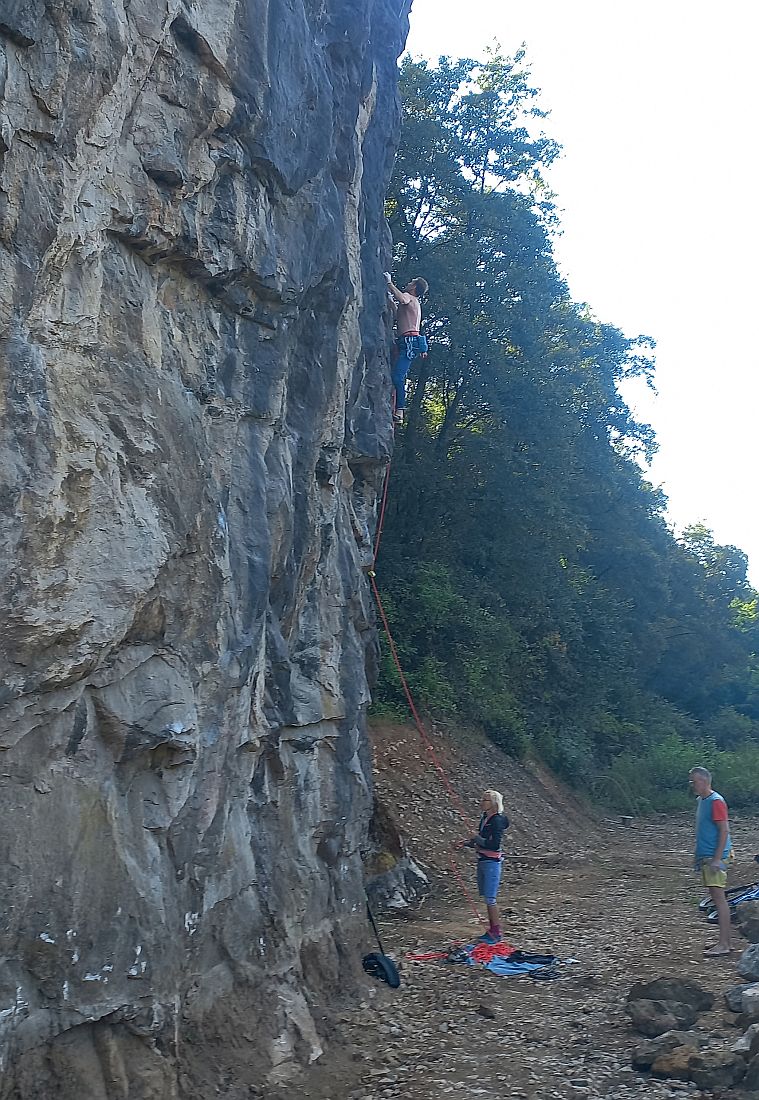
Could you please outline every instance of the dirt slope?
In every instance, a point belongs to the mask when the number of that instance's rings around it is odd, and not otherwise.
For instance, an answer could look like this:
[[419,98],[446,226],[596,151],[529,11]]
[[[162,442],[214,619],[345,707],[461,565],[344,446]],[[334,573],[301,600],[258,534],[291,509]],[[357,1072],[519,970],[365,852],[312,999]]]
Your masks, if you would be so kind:
[[[510,822],[507,850],[528,865],[536,858],[583,853],[597,843],[597,822],[579,800],[545,771],[533,765],[520,765],[481,735],[468,731],[452,735],[430,724],[428,730],[434,753],[472,824],[478,820],[480,795],[485,787],[501,790]],[[451,843],[466,834],[460,810],[450,797],[429,752],[414,727],[387,723],[374,723],[370,730],[374,747],[374,773],[378,796],[393,810],[403,831],[411,838],[414,855],[433,870],[446,868]]]

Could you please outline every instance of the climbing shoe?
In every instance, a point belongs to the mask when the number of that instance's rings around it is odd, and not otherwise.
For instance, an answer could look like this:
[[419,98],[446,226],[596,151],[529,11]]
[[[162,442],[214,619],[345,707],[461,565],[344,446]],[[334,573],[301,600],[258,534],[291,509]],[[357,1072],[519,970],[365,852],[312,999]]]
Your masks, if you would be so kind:
[[495,935],[489,930],[479,937],[478,936],[477,942],[489,945],[495,945],[501,941],[501,935]]

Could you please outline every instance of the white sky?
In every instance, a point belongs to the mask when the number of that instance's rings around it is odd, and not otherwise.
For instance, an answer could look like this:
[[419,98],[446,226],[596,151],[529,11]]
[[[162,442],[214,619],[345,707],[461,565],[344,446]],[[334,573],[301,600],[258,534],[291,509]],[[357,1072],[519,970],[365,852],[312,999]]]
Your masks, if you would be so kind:
[[749,554],[752,583],[759,587],[759,501],[755,482],[759,385],[757,266],[759,259],[759,202],[757,136],[759,121],[759,6],[755,0],[635,0],[413,0],[409,49],[414,56],[479,56],[496,38],[507,55],[526,42],[534,85],[543,89],[541,105],[551,111],[544,130],[562,144],[565,152],[548,176],[562,213],[563,234],[555,248],[574,298],[588,302],[599,319],[619,326],[630,336],[645,333],[657,339],[657,399],[642,395],[632,402],[640,417],[654,425],[660,449],[648,476],[668,492],[670,517],[678,527],[700,519],[709,524],[719,542],[736,544]]

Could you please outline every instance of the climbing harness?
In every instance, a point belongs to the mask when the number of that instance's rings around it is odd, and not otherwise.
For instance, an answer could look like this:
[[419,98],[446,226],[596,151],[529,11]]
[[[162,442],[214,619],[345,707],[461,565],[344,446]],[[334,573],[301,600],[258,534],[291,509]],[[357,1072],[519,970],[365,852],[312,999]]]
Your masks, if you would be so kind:
[[418,333],[406,333],[397,338],[397,344],[399,351],[404,354],[410,363],[418,356],[427,356],[429,349],[427,339],[425,335]]

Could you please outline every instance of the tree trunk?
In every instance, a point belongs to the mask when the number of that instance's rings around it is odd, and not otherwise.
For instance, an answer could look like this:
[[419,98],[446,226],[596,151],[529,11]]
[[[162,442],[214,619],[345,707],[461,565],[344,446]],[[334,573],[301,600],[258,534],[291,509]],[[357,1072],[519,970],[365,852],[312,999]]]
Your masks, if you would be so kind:
[[426,386],[429,380],[431,369],[430,358],[421,360],[418,376],[414,389],[409,409],[409,413],[403,448],[407,448],[407,454],[409,458],[413,452],[415,439],[421,422],[422,408]]
[[467,389],[466,384],[462,383],[459,387],[453,400],[447,410],[438,434],[435,446],[438,456],[442,458],[447,451],[451,437],[456,425],[461,405]]

